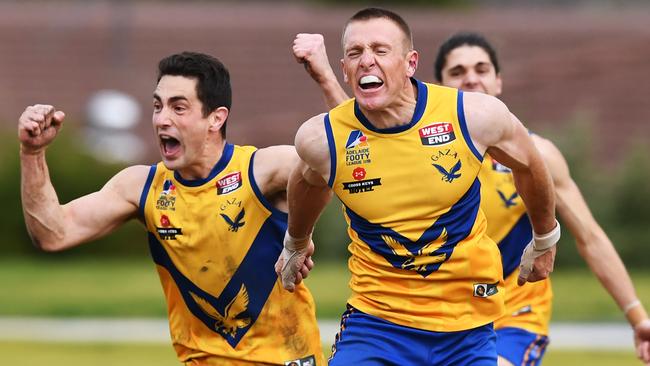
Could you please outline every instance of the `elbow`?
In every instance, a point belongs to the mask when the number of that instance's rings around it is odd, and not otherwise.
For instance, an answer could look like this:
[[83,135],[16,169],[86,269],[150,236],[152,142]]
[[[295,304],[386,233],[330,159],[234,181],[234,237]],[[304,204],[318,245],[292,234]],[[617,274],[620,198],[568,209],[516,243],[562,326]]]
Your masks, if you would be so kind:
[[64,240],[52,239],[47,239],[39,238],[34,235],[30,233],[31,240],[34,247],[44,252],[57,252],[62,250],[66,247],[62,244]]

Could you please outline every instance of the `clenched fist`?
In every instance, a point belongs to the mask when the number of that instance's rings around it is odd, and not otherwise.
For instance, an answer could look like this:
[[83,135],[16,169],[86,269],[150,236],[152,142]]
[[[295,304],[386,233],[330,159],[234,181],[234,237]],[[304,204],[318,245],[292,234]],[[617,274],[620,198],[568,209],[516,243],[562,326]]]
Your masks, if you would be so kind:
[[37,104],[26,108],[19,119],[18,128],[18,137],[21,144],[21,152],[33,154],[43,151],[45,147],[53,141],[62,125],[65,115],[62,111],[57,111],[52,105],[43,105]]

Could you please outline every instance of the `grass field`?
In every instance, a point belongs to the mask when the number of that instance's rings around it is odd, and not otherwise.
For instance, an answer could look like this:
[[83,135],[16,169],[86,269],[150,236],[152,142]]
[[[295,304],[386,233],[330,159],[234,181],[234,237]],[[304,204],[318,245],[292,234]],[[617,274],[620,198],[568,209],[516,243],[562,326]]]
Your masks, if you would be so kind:
[[[99,366],[113,366],[117,365],[126,366],[132,365],[143,366],[176,366],[181,364],[176,359],[171,345],[127,344],[30,343],[26,342],[0,342],[0,357],[3,365],[22,366],[47,365],[84,366],[88,365]],[[580,364],[594,366],[639,366],[640,364],[631,352],[567,351],[563,350],[557,351],[550,349],[545,358],[543,365],[548,366],[574,366]],[[324,345],[325,349],[329,349],[329,345]]]
[[[147,259],[137,260],[94,259],[90,260],[31,260],[7,258],[0,260],[0,277],[3,293],[0,303],[0,316],[111,317],[165,317],[165,307],[160,287],[153,263]],[[171,344],[42,343],[2,341],[0,345],[0,365],[64,365],[68,366],[87,365],[101,366],[116,365],[177,365]],[[624,321],[619,310],[591,274],[587,270],[560,271],[553,274],[555,295],[554,321]],[[347,287],[348,273],[343,265],[330,263],[318,263],[307,281],[317,302],[318,317],[338,319],[349,292]],[[595,366],[612,366],[640,365],[631,352],[610,352],[575,350],[554,350],[551,346],[543,365],[558,366],[584,364]],[[650,303],[650,272],[632,273],[642,302]]]
[[[0,304],[0,316],[51,316],[62,317],[71,316],[116,317],[165,317],[165,307],[161,289],[153,263],[145,259],[139,260],[46,260],[0,259],[0,277],[3,294]],[[555,297],[553,319],[557,321],[624,321],[622,314],[592,274],[588,270],[557,271],[553,275]],[[318,318],[337,319],[342,311],[349,292],[347,284],[349,276],[347,270],[341,264],[317,263],[307,282],[316,299]],[[650,305],[650,272],[632,273],[641,301]]]

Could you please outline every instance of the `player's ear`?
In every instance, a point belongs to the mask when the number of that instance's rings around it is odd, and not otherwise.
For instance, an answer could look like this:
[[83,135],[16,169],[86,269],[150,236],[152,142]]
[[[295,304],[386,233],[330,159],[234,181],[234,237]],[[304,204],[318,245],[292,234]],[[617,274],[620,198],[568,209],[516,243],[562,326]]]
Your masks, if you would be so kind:
[[209,131],[214,132],[218,132],[226,121],[229,114],[228,108],[222,106],[217,108],[211,112],[208,118],[210,124]]

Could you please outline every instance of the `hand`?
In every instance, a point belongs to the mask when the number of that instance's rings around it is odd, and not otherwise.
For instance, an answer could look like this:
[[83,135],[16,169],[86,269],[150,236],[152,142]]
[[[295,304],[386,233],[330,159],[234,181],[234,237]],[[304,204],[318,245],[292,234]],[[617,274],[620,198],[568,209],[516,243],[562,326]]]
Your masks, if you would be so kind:
[[314,264],[311,257],[314,252],[314,243],[310,240],[308,245],[305,248],[294,250],[287,248],[286,243],[275,265],[276,272],[280,278],[284,288],[290,292],[295,291],[295,286],[302,282],[303,279],[307,277]]
[[18,128],[18,137],[21,144],[21,151],[31,154],[37,153],[41,151],[53,141],[62,125],[65,115],[62,111],[56,111],[54,107],[50,105],[42,105],[39,104],[27,107],[19,119]]
[[637,324],[634,328],[636,349],[637,353],[637,357],[646,365],[650,365],[650,319],[645,319]]
[[327,56],[324,41],[324,37],[320,34],[315,34],[299,33],[294,40],[292,50],[297,62],[304,64],[307,71],[314,80],[320,83],[334,78],[332,69]]
[[[536,254],[537,254],[530,243],[526,248],[522,257],[522,261],[520,267],[520,273],[518,279],[518,285],[521,286],[528,282],[536,282],[545,279],[549,277],[554,268],[554,262],[557,248],[554,246],[536,257],[531,257]],[[524,260],[524,256],[527,255],[532,258]],[[525,262],[530,263],[529,265],[525,265]]]

